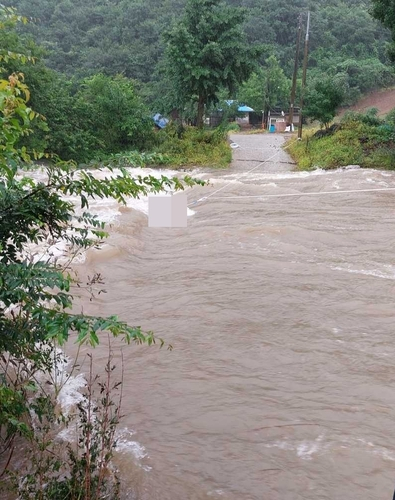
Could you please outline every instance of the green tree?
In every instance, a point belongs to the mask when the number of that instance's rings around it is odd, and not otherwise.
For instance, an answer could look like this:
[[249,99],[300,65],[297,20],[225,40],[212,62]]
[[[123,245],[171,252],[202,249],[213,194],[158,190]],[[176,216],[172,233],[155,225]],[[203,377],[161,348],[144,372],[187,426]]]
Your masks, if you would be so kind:
[[72,159],[81,162],[87,162],[96,156],[117,153],[128,150],[139,150],[150,149],[154,140],[152,119],[149,112],[136,92],[134,82],[120,75],[114,77],[98,74],[79,82],[68,80],[58,73],[45,67],[41,60],[34,65],[27,65],[22,68],[27,83],[32,92],[30,104],[33,108],[46,117],[45,126],[41,123],[32,124],[35,133],[23,139],[22,144],[54,153],[64,160]]
[[136,92],[132,81],[120,75],[114,77],[98,74],[83,81],[77,94],[74,109],[80,116],[87,129],[93,131],[101,150],[108,153],[124,151],[130,149],[144,150],[150,148],[153,138],[153,128],[152,119]]
[[[83,78],[98,73],[109,75],[123,74],[127,77],[146,83],[158,82],[158,68],[161,62],[164,48],[161,38],[162,34],[174,21],[180,20],[186,0],[61,0],[2,0],[7,5],[15,5],[24,15],[33,17],[37,22],[21,27],[33,36],[36,42],[46,48],[45,62],[51,68],[66,74],[68,79],[72,76]],[[225,0],[228,5],[237,8],[241,5],[245,6],[246,17],[243,28],[249,44],[265,44],[265,52],[258,58],[261,64],[271,55],[275,55],[287,77],[291,77],[295,50],[295,38],[298,16],[309,9],[312,13],[310,45],[309,70],[326,73],[338,63],[354,59],[356,63],[368,68],[372,61],[377,68],[379,62],[389,68],[386,46],[391,39],[389,30],[385,28],[369,14],[370,0],[258,0]],[[350,97],[357,97],[359,85],[366,87],[372,80],[362,70],[358,77],[357,86]],[[163,91],[154,89],[154,97],[163,96]],[[155,103],[155,111],[164,111],[159,103]],[[0,47],[6,47],[1,40]],[[381,76],[376,83],[381,84]]]
[[390,58],[394,63],[395,59],[395,3],[391,0],[372,0],[371,13],[373,17],[381,22],[384,26],[390,30],[392,38],[392,43],[389,49],[389,54]]
[[329,124],[333,119],[336,114],[337,108],[342,104],[345,93],[345,84],[340,80],[335,81],[329,78],[317,81],[309,88],[307,90],[305,99],[306,103],[304,110],[304,115],[313,120],[318,120],[322,126],[328,127]]
[[271,56],[267,60],[264,67],[260,67],[257,71],[252,74],[248,81],[241,86],[238,95],[238,100],[250,106],[255,110],[262,110],[266,113],[274,107],[279,106],[288,109],[291,84],[291,82],[286,76],[275,56]]
[[183,109],[188,102],[194,102],[197,106],[197,126],[202,127],[205,106],[217,101],[217,93],[223,86],[230,92],[235,91],[238,85],[247,79],[255,67],[258,49],[249,47],[246,42],[242,29],[242,24],[245,18],[245,10],[230,8],[220,0],[188,0],[184,17],[165,35],[166,45],[166,54],[168,74],[178,97],[177,105]]

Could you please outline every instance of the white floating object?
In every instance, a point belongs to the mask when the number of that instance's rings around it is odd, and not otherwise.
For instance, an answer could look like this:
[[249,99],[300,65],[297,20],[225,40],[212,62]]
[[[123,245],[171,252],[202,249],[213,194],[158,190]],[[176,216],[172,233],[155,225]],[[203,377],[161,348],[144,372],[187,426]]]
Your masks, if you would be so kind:
[[177,195],[161,194],[159,195],[150,195],[148,199],[148,227],[187,227],[187,196],[180,194]]
[[234,149],[241,147],[236,143],[235,144],[234,142],[230,144],[230,146],[233,150]]

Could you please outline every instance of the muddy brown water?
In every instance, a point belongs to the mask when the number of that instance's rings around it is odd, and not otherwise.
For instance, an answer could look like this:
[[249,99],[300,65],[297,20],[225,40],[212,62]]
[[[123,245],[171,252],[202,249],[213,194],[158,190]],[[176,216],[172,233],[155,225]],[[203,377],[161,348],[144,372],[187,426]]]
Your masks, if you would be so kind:
[[[188,228],[159,229],[147,227],[147,215],[127,208],[112,230],[110,254],[90,256],[89,269],[104,275],[107,293],[84,305],[87,313],[118,314],[122,319],[155,332],[174,347],[172,352],[154,347],[124,347],[124,427],[134,432],[133,439],[146,449],[144,458],[126,449],[116,457],[126,486],[124,498],[163,500],[225,499],[230,500],[366,500],[391,498],[395,484],[395,306],[395,191],[384,191],[395,186],[395,173],[351,168],[327,172],[296,173],[289,157],[279,149],[285,138],[279,135],[235,135],[234,163],[229,170],[207,172],[204,177],[212,179],[212,186],[189,189],[187,198],[195,214],[188,218]],[[95,353],[95,361],[99,367],[108,352],[103,345]],[[199,203],[193,203],[227,184],[226,188]],[[243,176],[239,176],[277,153],[276,157]]]

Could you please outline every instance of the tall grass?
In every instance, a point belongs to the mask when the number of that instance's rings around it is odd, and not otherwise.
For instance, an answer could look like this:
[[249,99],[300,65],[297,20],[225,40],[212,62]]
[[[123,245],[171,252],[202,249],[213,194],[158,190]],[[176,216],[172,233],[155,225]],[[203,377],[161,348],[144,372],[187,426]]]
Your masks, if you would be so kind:
[[226,131],[220,127],[214,130],[200,129],[193,127],[183,127],[172,124],[158,132],[155,151],[166,156],[168,165],[173,167],[190,166],[198,166],[222,168],[226,167],[232,159],[231,150],[228,143]]
[[307,132],[303,140],[295,142],[289,146],[288,151],[296,162],[300,170],[308,170],[316,168],[330,169],[342,167],[349,165],[358,165],[364,168],[395,169],[395,127],[390,118],[385,120],[379,118],[371,111],[365,114],[348,113],[343,119],[336,131],[318,138],[314,130]]

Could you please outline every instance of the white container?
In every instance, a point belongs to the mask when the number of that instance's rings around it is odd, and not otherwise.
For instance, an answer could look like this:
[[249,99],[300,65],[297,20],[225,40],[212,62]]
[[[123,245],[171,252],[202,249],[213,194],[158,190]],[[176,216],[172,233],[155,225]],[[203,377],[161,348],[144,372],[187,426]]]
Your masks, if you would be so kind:
[[178,194],[174,195],[170,194],[161,194],[157,195],[150,195],[148,199],[148,227],[187,227],[187,196],[183,194]]

